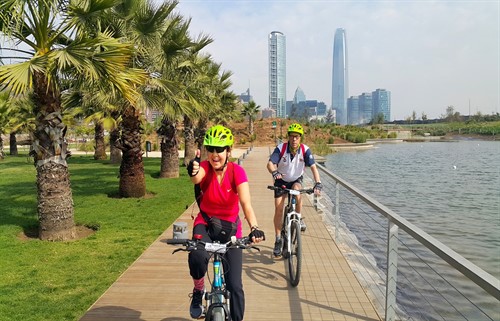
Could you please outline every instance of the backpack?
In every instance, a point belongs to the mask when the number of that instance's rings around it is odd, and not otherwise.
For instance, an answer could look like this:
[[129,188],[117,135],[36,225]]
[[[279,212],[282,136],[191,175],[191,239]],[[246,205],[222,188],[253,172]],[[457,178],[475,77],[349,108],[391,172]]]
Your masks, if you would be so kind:
[[[280,162],[282,158],[287,149],[287,147],[288,143],[283,143],[280,153],[280,155],[278,163],[279,163],[279,160]],[[305,149],[303,144],[300,144],[300,147],[302,151],[303,156],[305,157]]]

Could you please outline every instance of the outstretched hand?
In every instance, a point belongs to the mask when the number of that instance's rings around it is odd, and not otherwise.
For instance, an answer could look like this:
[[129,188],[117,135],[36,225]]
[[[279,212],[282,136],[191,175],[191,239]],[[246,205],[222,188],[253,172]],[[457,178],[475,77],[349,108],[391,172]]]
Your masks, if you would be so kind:
[[197,175],[199,171],[201,158],[200,160],[200,153],[201,155],[200,149],[197,149],[195,156],[195,158],[191,160],[190,161],[187,167],[188,175],[191,177],[193,177]]

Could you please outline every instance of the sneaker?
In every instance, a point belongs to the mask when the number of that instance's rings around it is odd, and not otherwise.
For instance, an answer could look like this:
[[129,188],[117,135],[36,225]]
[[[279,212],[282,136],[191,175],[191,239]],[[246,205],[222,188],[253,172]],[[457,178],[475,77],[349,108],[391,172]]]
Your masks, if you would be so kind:
[[303,232],[305,231],[307,226],[306,225],[306,224],[303,219],[303,218],[300,219],[300,223],[301,231]]
[[273,253],[274,256],[276,257],[280,257],[282,254],[283,242],[281,238],[279,240],[278,238],[275,242]]
[[204,308],[202,304],[203,295],[203,291],[201,291],[193,289],[193,292],[191,296],[190,312],[191,318],[196,319],[202,317],[204,312]]

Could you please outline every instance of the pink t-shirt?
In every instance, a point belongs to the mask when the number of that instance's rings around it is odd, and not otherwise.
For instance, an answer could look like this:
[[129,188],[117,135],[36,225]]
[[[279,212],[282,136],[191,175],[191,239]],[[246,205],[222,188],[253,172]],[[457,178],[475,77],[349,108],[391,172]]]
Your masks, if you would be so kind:
[[[237,164],[229,162],[223,179],[219,185],[216,175],[214,170],[208,161],[201,161],[200,166],[205,170],[206,174],[200,183],[201,189],[203,193],[202,200],[200,205],[201,209],[210,217],[214,216],[227,221],[236,222],[239,214],[239,199],[236,188],[239,184],[249,181],[243,168]],[[201,224],[207,224],[200,212],[195,219],[194,225]],[[236,236],[238,238],[242,237],[242,226],[240,219]],[[232,175],[233,184],[229,181]],[[233,171],[231,175],[229,171]]]

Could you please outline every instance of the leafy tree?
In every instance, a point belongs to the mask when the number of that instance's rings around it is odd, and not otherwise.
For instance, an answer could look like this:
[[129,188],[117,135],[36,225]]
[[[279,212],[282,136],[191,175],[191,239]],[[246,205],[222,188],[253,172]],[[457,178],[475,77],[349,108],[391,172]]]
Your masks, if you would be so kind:
[[385,118],[383,113],[380,113],[376,114],[372,122],[372,124],[383,124],[385,122]]
[[96,23],[95,17],[116,4],[116,0],[63,1],[57,0],[8,0],[0,2],[0,32],[5,38],[28,48],[27,50],[11,48],[16,54],[17,61],[7,65],[0,66],[0,83],[15,94],[32,92],[36,128],[32,133],[32,154],[37,172],[39,237],[44,240],[67,240],[75,237],[74,210],[67,161],[66,126],[63,121],[63,108],[61,102],[61,90],[65,89],[63,82],[77,80],[91,84],[107,79],[106,88],[110,93],[119,91],[125,93],[128,98],[133,99],[133,83],[140,81],[138,73],[129,72],[126,68],[133,51],[133,45],[111,37],[109,32],[87,33],[88,24]]
[[335,121],[333,113],[333,110],[332,109],[328,109],[328,111],[325,117],[325,122],[328,124],[333,123]]

